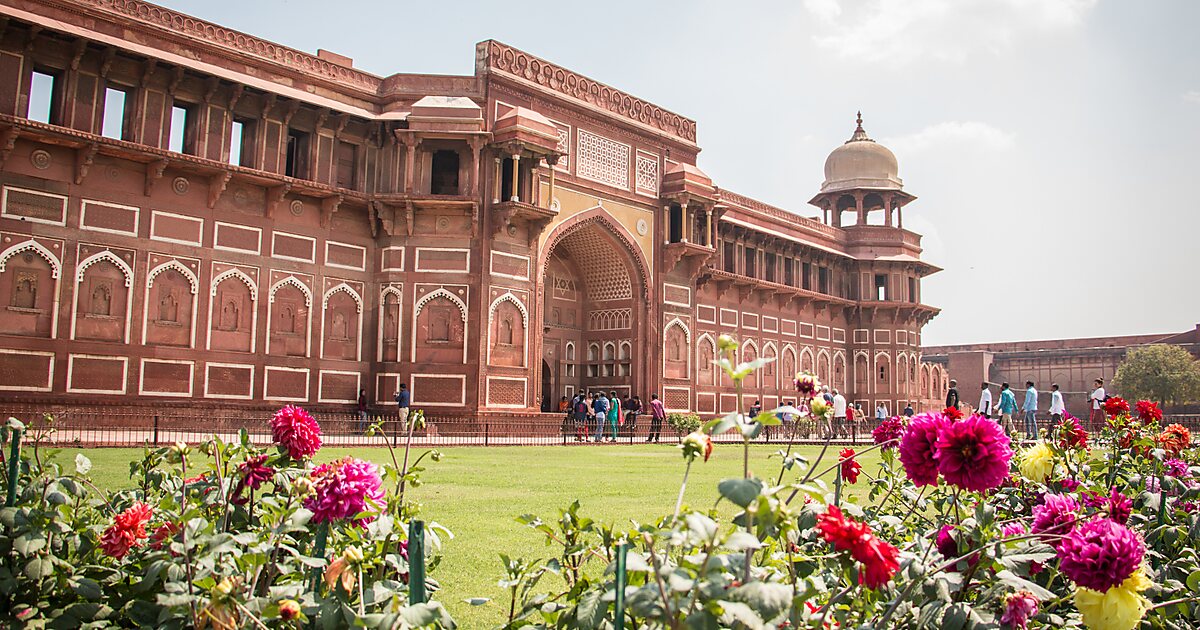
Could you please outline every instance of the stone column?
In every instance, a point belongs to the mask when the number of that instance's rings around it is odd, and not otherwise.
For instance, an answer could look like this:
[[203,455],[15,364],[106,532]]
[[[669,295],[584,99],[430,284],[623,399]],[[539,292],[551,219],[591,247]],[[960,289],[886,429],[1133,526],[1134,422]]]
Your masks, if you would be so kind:
[[501,202],[502,186],[502,159],[498,153],[495,162],[493,188],[493,204],[497,204]]
[[519,171],[520,154],[517,152],[512,155],[513,165],[511,178],[512,186],[512,196],[509,200],[515,202],[520,201],[520,195],[519,186],[520,182]]

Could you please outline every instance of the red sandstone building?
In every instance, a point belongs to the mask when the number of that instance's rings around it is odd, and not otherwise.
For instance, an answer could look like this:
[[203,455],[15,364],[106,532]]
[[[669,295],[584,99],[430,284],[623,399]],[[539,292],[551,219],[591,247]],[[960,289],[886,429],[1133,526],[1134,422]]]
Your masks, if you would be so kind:
[[828,157],[814,220],[717,187],[697,166],[696,122],[493,40],[478,44],[473,76],[369,75],[338,54],[297,51],[137,0],[0,0],[0,302],[0,395],[6,400],[185,402],[207,404],[351,403],[361,387],[376,401],[390,401],[400,382],[410,385],[414,404],[436,414],[471,414],[481,409],[527,412],[584,388],[661,395],[670,409],[728,413],[736,406],[733,388],[711,365],[719,333],[739,337],[743,356],[777,359],[749,381],[747,395],[769,408],[792,396],[791,374],[804,368],[869,408],[883,400],[893,412],[909,401],[938,401],[946,385],[942,367],[920,361],[921,329],[939,311],[921,303],[920,280],[938,269],[920,259],[920,236],[902,228],[902,213],[913,197],[903,189],[894,155],[859,128]]

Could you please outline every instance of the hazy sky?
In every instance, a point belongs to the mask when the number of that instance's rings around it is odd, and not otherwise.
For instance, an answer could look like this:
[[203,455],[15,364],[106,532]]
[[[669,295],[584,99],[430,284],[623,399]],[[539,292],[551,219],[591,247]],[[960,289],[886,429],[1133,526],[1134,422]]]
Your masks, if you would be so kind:
[[1183,331],[1200,322],[1200,81],[1200,2],[1185,0],[896,0],[768,2],[459,2],[159,0],[171,7],[305,51],[324,48],[352,57],[357,67],[381,75],[402,72],[471,74],[475,42],[493,37],[699,121],[700,166],[721,186],[810,216],[819,212],[806,204],[822,183],[825,155],[851,135],[855,110],[862,109],[868,134],[897,153],[906,190],[920,197],[906,208],[905,226],[924,234],[925,259],[946,269],[924,281],[924,301],[944,309],[925,329],[926,344]]

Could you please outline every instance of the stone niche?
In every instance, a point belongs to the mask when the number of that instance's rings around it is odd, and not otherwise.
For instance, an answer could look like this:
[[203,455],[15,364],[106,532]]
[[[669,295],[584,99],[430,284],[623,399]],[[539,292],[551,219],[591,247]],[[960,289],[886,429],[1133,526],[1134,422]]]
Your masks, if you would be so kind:
[[219,280],[213,290],[212,302],[213,312],[210,317],[210,348],[214,350],[245,352],[253,352],[253,325],[256,302],[252,288],[240,274],[230,274]]
[[54,270],[49,261],[31,249],[15,253],[4,264],[4,269],[0,276],[0,299],[4,303],[3,315],[0,319],[0,334],[18,335],[49,338],[52,334],[56,283]]
[[494,306],[491,314],[489,334],[490,344],[490,364],[498,366],[525,367],[526,330],[525,315],[511,299],[503,299]]
[[270,337],[270,354],[276,356],[307,356],[311,301],[308,295],[294,284],[286,283],[276,289],[271,306]]
[[173,265],[163,268],[147,281],[147,290],[145,343],[149,345],[184,347],[191,347],[194,313],[194,299],[197,289],[194,273],[190,278],[174,265],[182,267],[184,263],[175,261],[167,264]]
[[414,355],[417,363],[445,363],[460,364],[464,363],[464,343],[466,319],[465,313],[459,302],[445,289],[440,289],[419,298],[416,306]]
[[358,351],[360,320],[361,315],[358,301],[345,290],[336,290],[325,299],[323,318],[323,358],[353,361],[358,360]]
[[85,340],[125,342],[128,323],[128,312],[132,275],[126,266],[118,265],[116,254],[108,253],[98,258],[88,259],[89,263],[78,280],[76,292],[75,338]]

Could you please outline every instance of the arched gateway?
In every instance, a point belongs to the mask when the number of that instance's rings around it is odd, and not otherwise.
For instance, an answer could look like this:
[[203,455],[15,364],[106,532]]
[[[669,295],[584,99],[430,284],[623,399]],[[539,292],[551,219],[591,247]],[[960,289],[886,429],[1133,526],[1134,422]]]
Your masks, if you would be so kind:
[[650,363],[646,357],[649,308],[647,267],[642,254],[625,228],[603,208],[593,208],[562,223],[549,234],[539,260],[539,316],[542,323],[538,344],[542,358],[549,367],[549,379],[542,378],[539,399],[543,401],[543,409],[556,409],[554,401],[582,390],[615,391],[620,395],[646,395],[642,390],[648,381],[645,371]]

